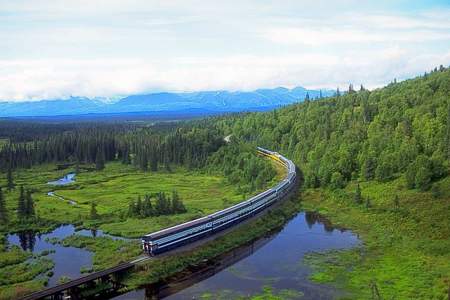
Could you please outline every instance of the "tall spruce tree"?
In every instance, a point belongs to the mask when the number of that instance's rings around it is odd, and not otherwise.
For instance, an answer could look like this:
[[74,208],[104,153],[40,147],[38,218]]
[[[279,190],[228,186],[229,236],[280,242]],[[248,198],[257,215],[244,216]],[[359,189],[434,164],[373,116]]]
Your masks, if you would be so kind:
[[90,219],[94,220],[97,219],[98,219],[98,213],[96,208],[97,204],[93,202],[91,204],[90,215]]
[[5,200],[2,189],[0,186],[0,223],[7,223],[8,219],[7,211],[6,206]]
[[23,219],[26,215],[27,212],[25,195],[24,188],[23,186],[20,186],[20,192],[18,200],[18,204],[17,215],[19,219]]
[[158,171],[158,159],[156,154],[155,151],[152,151],[151,153],[150,164],[150,168],[152,172],[154,172]]
[[172,194],[171,207],[172,205],[171,212],[172,213],[182,213],[186,212],[186,209],[177,192],[173,190]]
[[103,170],[105,166],[105,158],[104,153],[102,149],[98,149],[97,152],[95,160],[96,168],[96,170]]
[[145,195],[145,197],[143,205],[143,215],[144,217],[148,217],[153,215],[153,210],[152,206],[151,199],[150,195]]
[[34,202],[32,198],[32,194],[31,191],[27,190],[26,195],[25,204],[26,216],[30,217],[34,217],[35,215],[35,211]]
[[128,216],[133,217],[131,216],[135,216],[135,203],[132,199],[129,204],[128,211]]
[[135,207],[135,213],[134,211],[135,216],[141,216],[142,214],[142,202],[141,197],[139,194]]

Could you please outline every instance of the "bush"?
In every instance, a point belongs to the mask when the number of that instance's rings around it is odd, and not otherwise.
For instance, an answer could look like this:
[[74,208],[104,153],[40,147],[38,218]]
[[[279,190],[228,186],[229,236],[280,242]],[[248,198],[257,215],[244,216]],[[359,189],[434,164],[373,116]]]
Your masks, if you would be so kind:
[[433,198],[437,199],[442,197],[442,191],[439,184],[437,182],[435,185],[434,183],[431,189],[431,191]]
[[407,188],[411,189],[415,188],[415,184],[416,168],[414,163],[411,163],[408,167],[405,174]]
[[428,168],[421,166],[417,171],[415,178],[415,186],[421,190],[421,191],[425,191],[429,189],[430,187],[431,178],[432,174],[430,170]]
[[343,176],[338,172],[334,172],[331,177],[331,181],[330,183],[332,188],[335,189],[339,189],[344,187],[344,183]]

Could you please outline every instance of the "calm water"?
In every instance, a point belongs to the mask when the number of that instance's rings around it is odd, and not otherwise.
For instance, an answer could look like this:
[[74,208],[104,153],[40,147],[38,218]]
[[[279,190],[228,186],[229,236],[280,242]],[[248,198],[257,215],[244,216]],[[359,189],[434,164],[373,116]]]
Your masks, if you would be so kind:
[[240,296],[245,296],[258,294],[264,286],[271,286],[275,293],[282,289],[301,291],[304,295],[303,299],[333,299],[340,292],[332,288],[312,283],[307,279],[311,270],[301,262],[306,253],[313,251],[323,251],[333,249],[343,249],[356,246],[359,242],[357,236],[350,232],[333,228],[327,221],[316,214],[302,212],[285,225],[281,231],[269,237],[261,239],[255,243],[233,253],[229,257],[224,259],[223,266],[210,269],[185,281],[162,286],[158,288],[150,287],[119,296],[115,299],[148,299],[152,297],[170,299],[200,299],[203,294],[213,294],[211,299],[230,299]]
[[47,257],[51,258],[55,264],[53,270],[54,274],[49,280],[49,286],[53,286],[57,284],[60,277],[64,275],[73,279],[82,276],[80,272],[80,267],[92,267],[92,253],[86,250],[73,247],[64,247],[58,244],[53,244],[45,240],[55,238],[62,239],[73,234],[96,237],[97,236],[107,236],[114,239],[122,239],[124,238],[111,236],[104,233],[100,230],[87,230],[75,231],[75,227],[72,225],[63,225],[49,233],[43,234],[39,234],[31,232],[23,232],[16,234],[12,234],[7,236],[10,245],[17,245],[23,249],[37,254],[45,250],[54,250],[55,252],[48,255]]
[[60,186],[69,184],[75,182],[75,173],[71,173],[64,176],[64,177],[55,181],[48,182],[47,184],[51,185],[55,185]]

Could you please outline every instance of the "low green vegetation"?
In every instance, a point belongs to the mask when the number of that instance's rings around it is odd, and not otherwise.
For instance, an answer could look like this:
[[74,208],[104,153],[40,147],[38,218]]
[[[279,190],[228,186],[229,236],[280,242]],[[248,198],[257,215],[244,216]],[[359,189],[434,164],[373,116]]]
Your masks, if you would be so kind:
[[273,288],[269,286],[264,286],[261,292],[251,296],[245,296],[237,294],[233,290],[228,290],[216,291],[202,294],[199,299],[206,300],[227,300],[231,299],[240,300],[287,300],[302,299],[303,293],[295,290],[289,289],[284,289],[277,292],[273,291]]
[[85,265],[80,267],[86,272],[91,271],[96,271],[108,268],[124,262],[127,262],[138,256],[142,253],[140,246],[140,241],[118,240],[114,240],[109,237],[95,237],[76,235],[72,235],[61,240],[56,241],[52,241],[60,244],[66,247],[69,246],[86,249],[94,253],[93,260],[93,267],[86,269]]
[[[95,163],[40,164],[25,168],[7,169],[0,178],[0,216],[0,232],[4,234],[26,230],[47,232],[62,224],[74,224],[79,228],[98,228],[112,234],[128,237],[139,237],[143,234],[190,220],[216,211],[237,203],[268,186],[274,184],[284,173],[277,174],[269,162],[257,157],[254,148],[246,148],[253,153],[247,153],[245,159],[262,161],[247,169],[256,172],[261,169],[265,170],[265,179],[256,187],[252,184],[248,184],[249,189],[244,189],[230,181],[221,169],[209,168],[196,168],[173,165],[159,167],[155,170],[142,170],[133,163],[124,163],[120,161],[108,161],[101,159]],[[50,251],[44,251],[39,255],[33,255],[14,246],[9,248],[3,239],[0,255],[0,272],[11,275],[0,279],[1,288],[0,299],[11,299],[41,289],[46,285],[49,277],[53,276],[53,264],[50,258],[44,258]],[[90,237],[73,235],[61,240],[55,238],[48,242],[80,248],[93,252],[93,266],[80,266],[80,272],[85,273],[104,269],[122,262],[129,261],[141,254],[139,242],[135,240],[114,240],[108,237]],[[53,186],[46,183],[63,177],[69,173],[76,173],[75,182],[64,186]]]
[[302,196],[302,205],[304,209],[317,211],[326,216],[337,225],[350,229],[359,235],[363,242],[361,246],[350,250],[311,254],[306,259],[315,271],[311,277],[314,281],[338,286],[351,292],[350,299],[447,299],[450,291],[450,232],[450,178],[435,182],[440,186],[441,196],[435,197],[432,192],[408,189],[406,178],[401,178],[387,183],[369,182],[359,183],[362,201],[355,201],[358,197],[358,184],[350,183],[345,190],[307,190]]
[[[32,192],[36,217],[32,223],[29,218],[20,218],[17,213],[21,197],[20,187],[9,191],[3,189],[3,193],[8,222],[1,227],[4,232],[17,231],[25,229],[47,230],[59,224],[69,223],[76,224],[86,227],[99,227],[110,233],[130,237],[138,237],[142,234],[194,218],[226,207],[241,201],[243,196],[235,186],[227,182],[217,173],[210,173],[198,171],[189,171],[183,168],[175,168],[170,172],[163,170],[156,172],[144,172],[137,170],[132,166],[115,163],[107,163],[103,171],[90,170],[88,165],[82,165],[79,173],[76,177],[76,182],[66,186],[49,186],[47,182],[57,179],[74,170],[70,168],[57,171],[53,165],[46,165],[15,171],[15,181],[18,186],[24,186]],[[149,218],[128,215],[130,202],[135,201],[139,196],[156,195],[161,192],[171,196],[175,192],[182,203],[178,208],[179,213],[183,206],[188,211],[184,213],[155,215]],[[92,217],[92,206],[93,202],[95,206],[96,216]],[[4,185],[7,181],[4,176],[0,181],[0,185]],[[57,197],[47,195],[49,191],[53,191]],[[74,201],[74,205],[68,201]],[[155,206],[157,201],[153,200]]]

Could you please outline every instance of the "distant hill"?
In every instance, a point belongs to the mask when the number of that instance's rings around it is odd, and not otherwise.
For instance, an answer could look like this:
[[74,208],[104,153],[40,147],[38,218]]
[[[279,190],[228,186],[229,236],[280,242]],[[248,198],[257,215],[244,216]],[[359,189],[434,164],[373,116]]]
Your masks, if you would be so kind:
[[328,90],[310,90],[300,87],[289,89],[280,87],[272,89],[260,89],[248,92],[238,91],[234,92],[226,91],[209,91],[178,93],[163,92],[128,96],[112,103],[103,102],[99,100],[80,97],[73,97],[62,100],[49,100],[18,102],[0,102],[0,117],[43,116],[79,115],[92,114],[109,114],[143,112],[164,112],[192,110],[215,112],[256,111],[269,109],[303,101],[308,93],[310,98],[325,97],[333,95],[334,91]]
[[[268,149],[276,149],[294,160],[304,173],[306,187],[326,186],[341,187],[353,180],[377,180],[384,183],[405,174],[409,186],[427,190],[437,181],[446,176],[450,165],[450,70],[442,67],[420,77],[390,84],[385,87],[371,91],[366,90],[349,92],[342,95],[290,105],[271,112],[250,114],[243,116],[231,116],[224,120],[220,120],[220,124],[227,123],[223,135],[231,134],[240,140],[248,139]],[[230,133],[229,128],[235,128]]]

